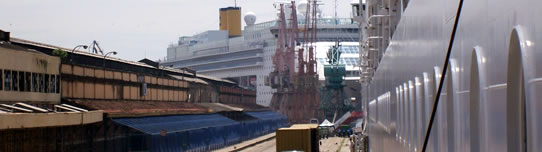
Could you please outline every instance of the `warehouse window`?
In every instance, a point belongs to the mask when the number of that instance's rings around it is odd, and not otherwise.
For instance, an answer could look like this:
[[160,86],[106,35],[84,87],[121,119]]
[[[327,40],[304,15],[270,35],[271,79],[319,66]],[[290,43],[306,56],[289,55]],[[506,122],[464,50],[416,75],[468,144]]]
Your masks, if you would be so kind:
[[44,87],[45,89],[44,84],[44,74],[38,74],[39,92],[43,92],[41,93],[45,92]]
[[55,82],[56,80],[55,75],[50,75],[50,78],[48,79],[49,81],[49,85],[48,85],[49,87],[48,92],[50,93],[54,93],[55,91],[55,86],[56,82]]
[[32,90],[30,91],[35,92],[39,92],[39,86],[37,85],[39,85],[38,81],[39,83],[38,79],[39,81],[37,73],[32,73]]
[[24,81],[24,72],[20,71],[22,72],[18,72],[18,83],[19,81],[18,86],[20,92],[21,92],[25,91],[24,86],[25,86]]
[[48,93],[49,91],[50,85],[49,87],[50,81],[50,76],[47,74],[42,74],[44,75],[43,78],[43,91],[44,93]]
[[60,81],[60,75],[56,75],[56,92],[57,94],[60,93],[60,83],[61,79]]
[[48,82],[47,84],[46,74],[39,74],[41,75],[40,79],[41,83],[40,84],[40,88],[42,93],[46,93],[47,91],[48,86],[47,88],[47,86]]
[[4,87],[6,91],[10,91],[11,89],[11,71],[9,70],[4,70]]
[[31,73],[29,72],[25,72],[25,76],[24,81],[25,86],[24,88],[26,92],[30,92],[31,90]]
[[0,69],[0,90],[3,90],[3,70]]
[[11,86],[13,91],[18,91],[18,81],[17,77],[18,73],[17,71],[13,71],[12,70],[11,75],[10,79],[11,77],[12,86]]
[[56,88],[60,86],[55,85],[58,83],[56,83],[57,79],[57,77],[56,79],[57,75],[51,75],[51,86],[50,93],[56,93]]

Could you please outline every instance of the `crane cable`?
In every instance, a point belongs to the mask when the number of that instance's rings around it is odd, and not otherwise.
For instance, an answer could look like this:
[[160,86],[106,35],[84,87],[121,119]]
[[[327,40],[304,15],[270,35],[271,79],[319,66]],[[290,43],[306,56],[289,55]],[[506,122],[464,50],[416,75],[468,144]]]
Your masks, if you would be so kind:
[[[456,33],[461,12],[463,5],[463,0],[459,0],[459,5],[457,9],[456,15],[453,28],[452,31],[451,36],[448,47],[447,52],[442,70],[442,76],[441,76],[437,92],[435,95],[435,98],[433,107],[427,131],[426,132],[422,150],[422,152],[425,152],[426,150],[432,127],[439,101],[440,95],[442,91],[442,87],[445,79],[451,53]],[[447,101],[450,102],[452,101]]]

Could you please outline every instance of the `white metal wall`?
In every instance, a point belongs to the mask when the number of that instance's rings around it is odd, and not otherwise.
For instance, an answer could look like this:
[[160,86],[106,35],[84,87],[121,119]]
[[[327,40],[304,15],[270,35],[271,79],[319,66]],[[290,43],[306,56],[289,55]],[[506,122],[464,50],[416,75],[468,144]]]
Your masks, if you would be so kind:
[[[509,133],[512,126],[508,121],[514,120],[512,112],[517,112],[507,106],[522,103],[506,97],[518,92],[517,86],[524,89],[525,104],[527,151],[542,151],[542,93],[542,68],[536,65],[542,65],[542,50],[537,44],[542,44],[542,20],[539,16],[542,12],[542,1],[532,0],[518,0],[514,1],[496,0],[489,1],[479,0],[465,1],[453,47],[451,62],[441,96],[436,118],[429,144],[429,151],[470,151],[476,149],[489,152],[502,151],[517,151],[521,149],[512,149],[518,140],[508,141],[517,134]],[[368,101],[369,133],[370,151],[420,151],[425,130],[438,83],[459,0],[411,0],[404,13],[371,83],[368,88]],[[395,111],[395,119],[390,119],[388,108]],[[470,121],[474,116],[478,119],[477,124]],[[471,67],[476,69],[478,74],[473,75]],[[519,80],[515,77],[523,77],[523,86]],[[480,143],[478,148],[470,143]],[[479,130],[471,129],[477,125]],[[478,91],[472,91],[478,85]],[[471,105],[477,103],[478,107]],[[392,124],[397,124],[394,128]]]

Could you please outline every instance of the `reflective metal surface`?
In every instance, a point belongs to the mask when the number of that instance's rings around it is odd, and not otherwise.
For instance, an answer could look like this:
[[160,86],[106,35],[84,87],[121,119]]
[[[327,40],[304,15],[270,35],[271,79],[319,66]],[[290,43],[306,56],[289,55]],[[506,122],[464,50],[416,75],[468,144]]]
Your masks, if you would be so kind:
[[[542,48],[536,45],[542,43],[542,0],[517,0],[513,1],[497,0],[488,1],[478,0],[465,0],[452,52],[451,61],[441,97],[429,144],[428,151],[482,151],[486,152],[509,151],[523,151],[522,146],[528,151],[542,151],[542,68],[537,65],[542,65]],[[440,76],[459,0],[411,0],[403,14],[391,41],[366,92],[368,105],[370,151],[420,151]],[[526,129],[526,144],[521,144],[521,129]],[[524,101],[524,119],[522,110],[510,108],[517,104],[518,109],[522,107]]]

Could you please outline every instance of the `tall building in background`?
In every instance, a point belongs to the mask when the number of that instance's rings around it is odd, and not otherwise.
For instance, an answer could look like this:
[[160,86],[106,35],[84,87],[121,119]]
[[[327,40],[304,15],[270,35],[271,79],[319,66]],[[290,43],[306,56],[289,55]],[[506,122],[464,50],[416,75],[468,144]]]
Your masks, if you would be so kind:
[[[201,74],[228,79],[237,82],[241,87],[257,91],[257,103],[265,106],[269,106],[274,90],[270,87],[265,85],[265,79],[273,69],[272,56],[275,55],[278,24],[276,20],[269,21],[256,24],[257,16],[253,13],[249,12],[245,14],[244,19],[246,25],[241,32],[241,23],[236,23],[241,20],[240,7],[220,8],[220,21],[219,30],[210,30],[191,36],[181,36],[176,45],[170,45],[167,50],[167,58],[161,65],[180,69],[183,68],[190,68]],[[354,97],[359,100],[359,85],[356,84],[359,79],[359,40],[358,25],[350,18],[340,18],[322,17],[319,11],[317,22],[316,57],[318,70],[319,80],[324,81],[323,66],[327,59],[326,53],[331,46],[335,45],[335,41],[340,41],[343,47],[341,49],[342,53],[341,63],[346,64],[347,71],[346,78],[346,84],[349,89],[345,89],[348,97]],[[305,22],[304,18],[305,14],[303,9],[298,10],[298,21],[299,27],[304,27]],[[307,3],[300,2],[298,8],[304,7]],[[300,36],[298,41],[304,40],[300,29]],[[240,35],[236,34],[238,26]]]

